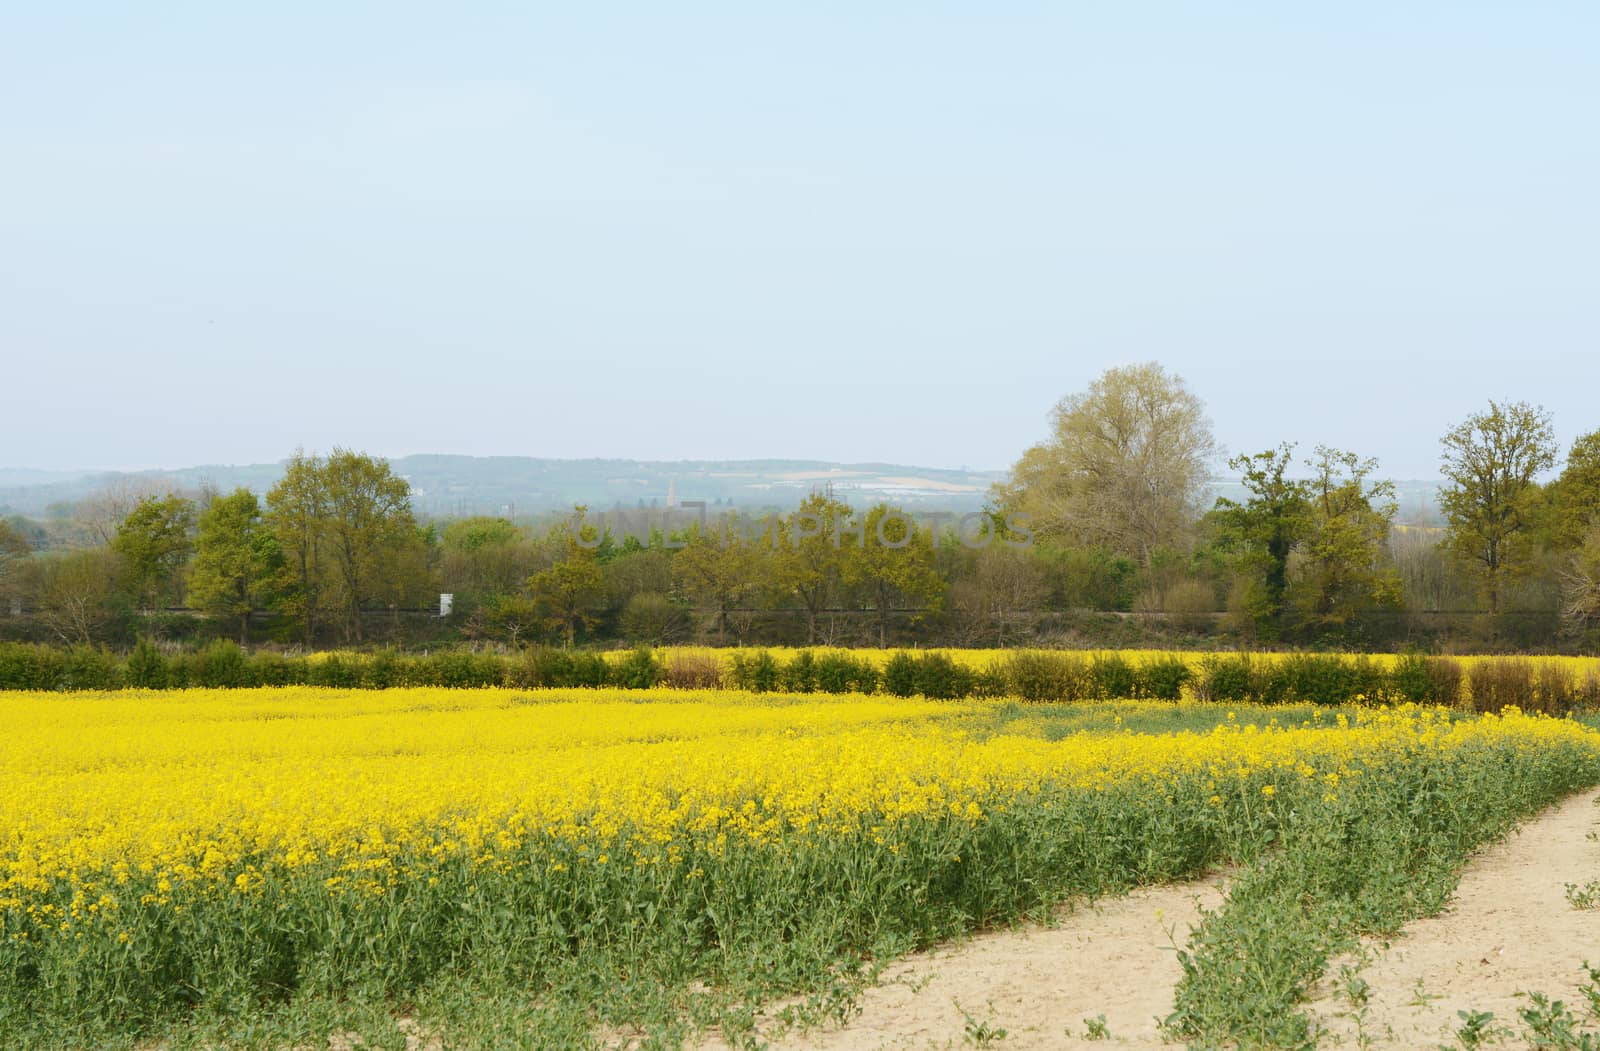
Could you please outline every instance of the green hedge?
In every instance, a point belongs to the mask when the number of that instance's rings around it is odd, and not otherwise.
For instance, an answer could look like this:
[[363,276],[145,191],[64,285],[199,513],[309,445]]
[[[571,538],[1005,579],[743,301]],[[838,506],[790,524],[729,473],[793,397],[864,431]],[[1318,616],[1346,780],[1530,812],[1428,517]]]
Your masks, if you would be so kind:
[[764,650],[734,651],[726,664],[674,670],[644,646],[612,661],[594,652],[536,648],[509,655],[454,650],[420,655],[381,649],[372,653],[292,657],[272,652],[248,653],[225,639],[194,651],[169,653],[142,639],[126,656],[87,646],[61,648],[25,643],[0,643],[0,690],[50,690],[221,688],[302,684],[353,689],[376,689],[401,686],[644,689],[663,684],[710,688],[714,685],[753,692],[890,694],[945,699],[1007,696],[1032,702],[1067,703],[1101,699],[1178,700],[1186,689],[1201,699],[1243,703],[1427,703],[1494,711],[1507,704],[1549,713],[1600,708],[1600,676],[1579,678],[1560,663],[1516,657],[1480,659],[1468,671],[1452,658],[1405,654],[1387,669],[1365,655],[1289,654],[1267,659],[1247,654],[1210,655],[1195,669],[1175,653],[1135,660],[1119,653],[1014,650],[984,671],[975,670],[938,651],[894,653],[880,670],[871,659],[846,652],[802,650],[785,659]]

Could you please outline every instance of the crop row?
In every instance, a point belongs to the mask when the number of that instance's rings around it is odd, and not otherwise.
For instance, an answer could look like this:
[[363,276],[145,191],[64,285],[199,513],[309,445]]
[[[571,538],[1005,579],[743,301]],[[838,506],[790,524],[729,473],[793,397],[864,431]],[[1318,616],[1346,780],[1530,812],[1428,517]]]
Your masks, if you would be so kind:
[[[826,987],[857,960],[882,958],[1045,907],[1067,895],[1096,895],[1264,857],[1266,845],[1316,834],[1347,849],[1311,854],[1384,899],[1454,858],[1528,809],[1600,777],[1598,738],[1573,722],[1520,715],[1463,720],[1416,708],[1371,711],[1330,726],[1224,726],[1209,734],[973,735],[989,705],[880,697],[841,701],[713,692],[642,706],[615,690],[529,696],[501,690],[332,691],[297,689],[72,695],[0,693],[0,767],[14,771],[0,825],[0,1036],[8,1046],[99,1046],[112,1040],[181,1043],[188,1026],[247,1027],[301,1005],[376,1002],[407,1012],[455,1046],[504,1046],[513,1040],[456,1038],[466,1024],[449,1012],[486,1004],[527,1029],[526,1046],[583,1046],[596,1030],[670,1034],[688,1009],[733,1029],[745,1005]],[[1215,1003],[1229,997],[1228,953],[1200,953],[1173,1026],[1201,1040],[1238,1035]],[[288,1043],[310,1042],[304,1014]]]

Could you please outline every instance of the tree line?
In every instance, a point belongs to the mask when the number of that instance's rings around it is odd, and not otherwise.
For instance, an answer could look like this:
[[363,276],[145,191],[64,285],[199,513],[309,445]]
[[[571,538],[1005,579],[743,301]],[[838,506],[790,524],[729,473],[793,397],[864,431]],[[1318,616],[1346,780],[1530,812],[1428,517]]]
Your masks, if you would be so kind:
[[[1440,438],[1440,527],[1397,524],[1394,487],[1371,456],[1318,444],[1306,455],[1292,442],[1226,459],[1243,488],[1233,499],[1207,497],[1219,454],[1203,405],[1178,377],[1151,363],[1112,369],[1056,406],[1047,439],[1025,451],[988,503],[981,545],[953,522],[924,526],[886,503],[857,509],[827,490],[813,493],[790,515],[662,518],[645,531],[611,530],[581,509],[528,524],[491,516],[419,522],[408,485],[383,459],[337,447],[325,457],[297,452],[269,492],[144,493],[108,511],[106,500],[88,509],[100,541],[71,551],[34,551],[32,523],[0,520],[0,614],[0,631],[72,642],[128,642],[140,635],[232,634],[241,641],[362,645],[418,635],[508,644],[708,641],[718,643],[1019,645],[1065,631],[1117,633],[1111,641],[1138,642],[1138,634],[1261,643],[1390,646],[1411,642],[1550,648],[1593,646],[1600,617],[1600,430],[1582,435],[1561,458],[1548,413],[1527,404],[1491,401]],[[421,625],[404,611],[434,607],[443,591],[455,597],[450,617]],[[1443,640],[1429,614],[1449,614]]]

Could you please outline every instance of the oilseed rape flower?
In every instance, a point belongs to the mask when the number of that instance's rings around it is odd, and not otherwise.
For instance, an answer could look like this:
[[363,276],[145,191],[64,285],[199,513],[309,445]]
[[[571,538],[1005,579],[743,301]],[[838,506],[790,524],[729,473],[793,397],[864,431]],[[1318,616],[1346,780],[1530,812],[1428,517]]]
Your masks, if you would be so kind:
[[[541,967],[616,929],[632,947],[670,916],[698,953],[737,943],[748,900],[827,914],[837,901],[808,894],[862,894],[862,912],[901,906],[903,885],[929,897],[904,922],[938,924],[937,894],[1010,894],[982,866],[1033,873],[1015,886],[1094,890],[1186,874],[1293,805],[1356,806],[1364,789],[1421,762],[1456,770],[1524,755],[1530,769],[1561,764],[1560,777],[1600,776],[1600,736],[1573,722],[1519,714],[1464,719],[1442,710],[1408,707],[1283,727],[1265,711],[1214,709],[1211,732],[1135,733],[1126,726],[1170,702],[1118,702],[1098,730],[1057,734],[1044,714],[996,722],[996,702],[695,691],[394,689],[380,692],[291,687],[70,695],[0,693],[0,932],[0,969],[45,977],[0,993],[0,1008],[35,1009],[28,997],[130,973],[115,953],[138,953],[147,984],[117,995],[145,1004],[212,980],[207,959],[267,961],[228,974],[253,996],[309,960],[352,981],[360,946],[382,940],[396,959],[469,959],[507,923],[522,923]],[[975,916],[1000,907],[988,899],[950,906],[951,915]]]

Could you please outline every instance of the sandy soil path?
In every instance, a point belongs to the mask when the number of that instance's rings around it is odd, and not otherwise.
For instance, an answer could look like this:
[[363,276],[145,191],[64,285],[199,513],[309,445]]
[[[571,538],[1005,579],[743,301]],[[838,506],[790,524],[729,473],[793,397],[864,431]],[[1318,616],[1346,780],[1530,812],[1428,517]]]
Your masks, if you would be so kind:
[[[1516,993],[1536,990],[1564,1000],[1581,1016],[1584,1000],[1577,992],[1584,958],[1600,966],[1600,910],[1576,911],[1565,898],[1565,883],[1583,884],[1600,878],[1600,843],[1588,836],[1600,827],[1600,792],[1590,790],[1549,808],[1503,841],[1483,850],[1466,868],[1454,899],[1440,916],[1412,922],[1388,947],[1371,946],[1377,956],[1360,973],[1372,988],[1368,1017],[1361,1027],[1373,1047],[1418,1048],[1453,1043],[1460,1010],[1492,1011],[1497,1021],[1520,1029],[1517,1010],[1528,1003]],[[1332,1046],[1357,1046],[1358,1031],[1347,1003],[1334,997],[1334,981],[1324,978],[1311,1011],[1330,1031]],[[1336,975],[1338,961],[1328,971]]]
[[[983,934],[945,948],[913,956],[888,967],[877,985],[863,992],[860,1015],[843,1028],[816,1030],[772,1040],[771,1047],[796,1051],[894,1051],[967,1046],[967,1016],[1007,1034],[992,1045],[1003,1049],[1122,1048],[1168,1047],[1157,1036],[1156,1020],[1172,1010],[1172,989],[1181,975],[1173,947],[1184,945],[1201,907],[1214,908],[1223,900],[1218,878],[1145,889],[1061,913],[1057,924]],[[1085,1041],[1085,1021],[1104,1014],[1110,1039]],[[707,1051],[726,1046],[713,1038],[701,1046]]]
[[[1005,1048],[1171,1048],[1158,1035],[1156,1020],[1170,1011],[1173,986],[1181,975],[1172,947],[1183,944],[1202,907],[1215,908],[1223,898],[1220,879],[1138,890],[1063,914],[1057,926],[994,932],[904,960],[886,969],[878,985],[863,992],[860,1015],[842,1028],[791,1034],[772,1041],[772,1048],[796,1051],[890,1051],[968,1046],[968,1017],[1007,1034],[994,1045]],[[1376,944],[1361,975],[1372,988],[1366,1017],[1359,1027],[1330,977],[1318,982],[1309,1011],[1325,1031],[1324,1047],[1359,1047],[1363,1034],[1372,1047],[1410,1049],[1452,1042],[1460,1010],[1494,1011],[1497,1022],[1517,1024],[1521,991],[1538,990],[1560,997],[1581,1013],[1580,965],[1586,958],[1600,966],[1600,910],[1576,911],[1567,901],[1564,887],[1600,877],[1600,810],[1600,791],[1588,791],[1551,807],[1504,840],[1485,849],[1468,864],[1451,905],[1438,917],[1416,921],[1387,946]],[[1087,1041],[1084,1021],[1104,1014],[1110,1039]],[[701,1049],[716,1051],[724,1046],[712,1035]]]

